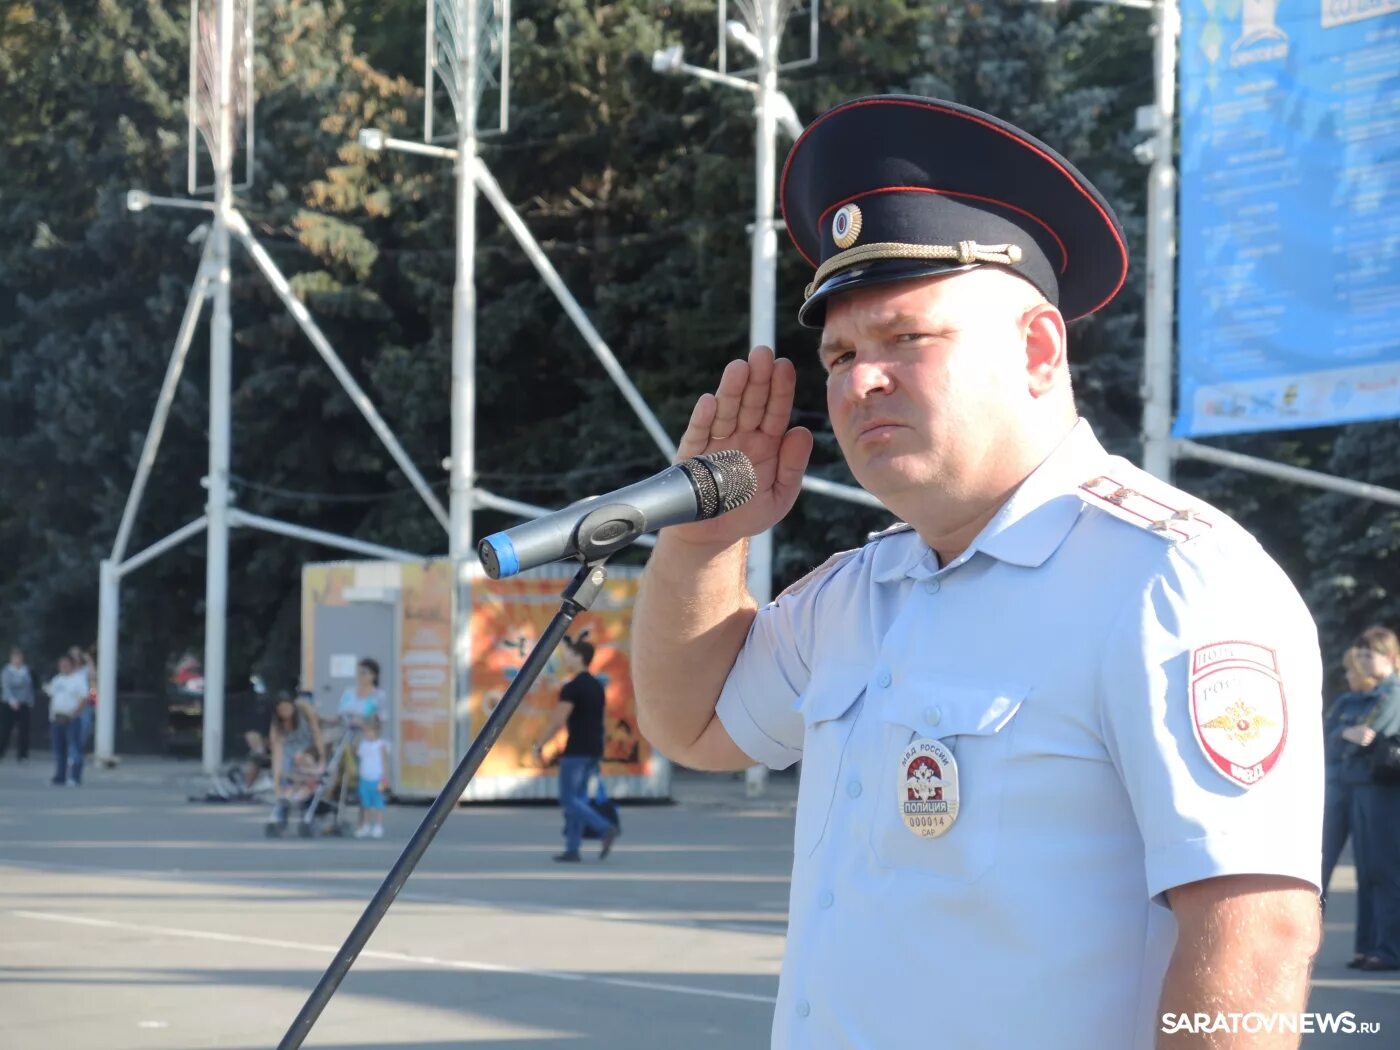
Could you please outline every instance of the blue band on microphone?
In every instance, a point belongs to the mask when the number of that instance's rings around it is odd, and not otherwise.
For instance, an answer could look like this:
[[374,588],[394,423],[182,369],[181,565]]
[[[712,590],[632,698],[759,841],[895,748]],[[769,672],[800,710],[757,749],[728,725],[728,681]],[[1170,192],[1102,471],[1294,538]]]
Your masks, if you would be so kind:
[[515,575],[519,570],[519,561],[513,544],[505,533],[496,533],[485,538],[485,542],[489,545],[495,553],[499,569],[499,576],[503,578]]

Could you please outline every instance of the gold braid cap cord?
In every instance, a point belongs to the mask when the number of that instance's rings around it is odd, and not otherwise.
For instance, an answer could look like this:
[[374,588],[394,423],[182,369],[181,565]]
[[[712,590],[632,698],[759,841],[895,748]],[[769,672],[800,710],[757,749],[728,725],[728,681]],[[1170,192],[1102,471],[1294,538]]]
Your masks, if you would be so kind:
[[823,281],[837,272],[867,262],[893,259],[914,260],[952,260],[964,265],[975,263],[988,263],[1014,265],[1022,260],[1022,249],[1016,244],[982,245],[972,241],[963,241],[956,245],[924,245],[887,242],[866,244],[840,252],[825,261],[818,269],[812,281],[805,290],[804,297],[810,297]]

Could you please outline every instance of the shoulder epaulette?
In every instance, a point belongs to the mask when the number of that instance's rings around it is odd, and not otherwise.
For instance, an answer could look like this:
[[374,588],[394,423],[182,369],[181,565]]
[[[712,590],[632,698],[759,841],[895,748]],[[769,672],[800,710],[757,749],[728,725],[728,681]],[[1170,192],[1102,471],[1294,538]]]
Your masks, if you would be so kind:
[[778,601],[784,598],[797,594],[812,582],[834,568],[841,563],[860,552],[859,548],[836,553],[831,556],[825,561],[782,591],[774,600]]
[[874,542],[883,538],[903,532],[912,531],[913,527],[907,523],[901,522],[897,523],[883,530],[871,533],[867,537],[867,544]]
[[[1085,502],[1107,512],[1118,519],[1147,530],[1173,543],[1192,539],[1211,530],[1214,524],[1194,508],[1185,505],[1185,499],[1168,503],[1121,483],[1109,475],[1101,475],[1081,484],[1080,493]],[[1179,491],[1164,486],[1173,498],[1183,496]]]
[[[792,584],[779,594],[776,600],[798,593],[813,581],[853,556],[859,554],[863,548],[859,548],[835,553],[810,572]],[[867,546],[886,537],[913,530],[912,526],[905,523],[897,523],[887,529],[869,534],[867,538]]]

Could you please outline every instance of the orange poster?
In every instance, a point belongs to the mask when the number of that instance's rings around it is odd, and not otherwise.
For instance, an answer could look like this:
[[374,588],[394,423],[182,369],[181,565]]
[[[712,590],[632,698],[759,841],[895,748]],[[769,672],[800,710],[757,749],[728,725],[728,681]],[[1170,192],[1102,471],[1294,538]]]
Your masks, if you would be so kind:
[[[480,731],[558,608],[561,592],[574,572],[568,568],[553,568],[502,581],[479,578],[472,581],[470,710],[473,736]],[[630,664],[630,618],[640,580],[636,570],[610,569],[610,579],[590,610],[577,618],[567,633],[574,638],[585,629],[596,651],[590,670],[603,684],[606,697],[604,775],[648,776],[652,771],[650,747],[637,734]],[[531,778],[556,776],[558,754],[563,745],[564,732],[544,751],[544,767],[534,760],[529,748],[543,729],[567,677],[557,652],[533,685],[481,767],[482,776]]]
[[452,568],[450,562],[439,561],[403,565],[401,578],[402,614],[400,641],[399,776],[399,791],[406,795],[432,795],[440,790],[453,769],[451,712],[452,708]]

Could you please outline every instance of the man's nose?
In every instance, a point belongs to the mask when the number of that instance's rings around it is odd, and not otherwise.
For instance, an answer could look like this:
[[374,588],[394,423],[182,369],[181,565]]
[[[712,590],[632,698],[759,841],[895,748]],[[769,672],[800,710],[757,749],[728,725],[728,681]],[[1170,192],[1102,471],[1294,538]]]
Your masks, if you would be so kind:
[[854,400],[862,400],[875,393],[887,393],[893,386],[887,369],[879,361],[865,360],[858,360],[853,363],[849,373],[849,395]]

